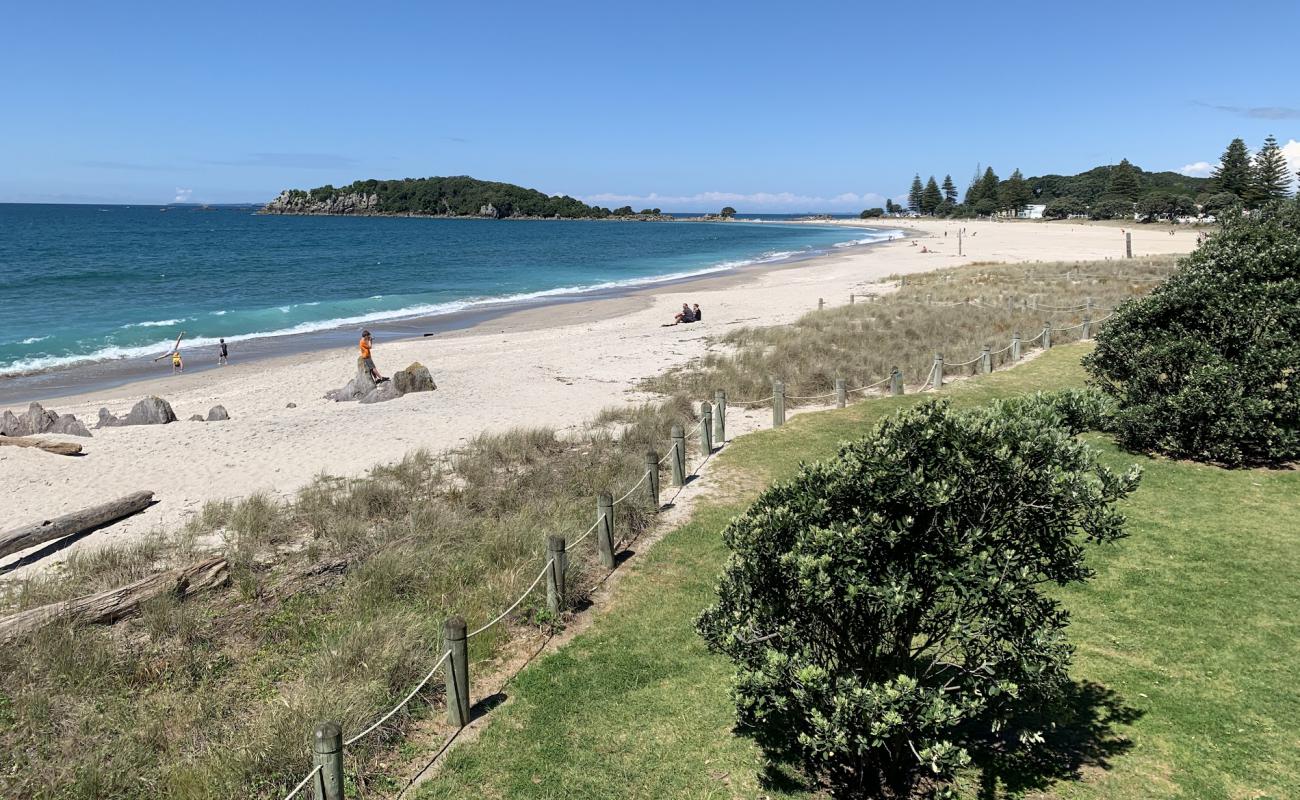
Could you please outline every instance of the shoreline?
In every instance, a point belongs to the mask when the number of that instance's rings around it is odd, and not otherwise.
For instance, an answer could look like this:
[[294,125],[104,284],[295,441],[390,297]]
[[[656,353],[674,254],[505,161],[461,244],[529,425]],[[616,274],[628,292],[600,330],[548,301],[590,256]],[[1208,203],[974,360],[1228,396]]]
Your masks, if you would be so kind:
[[[380,341],[403,341],[450,333],[473,331],[526,311],[604,300],[615,300],[670,288],[687,288],[694,282],[727,275],[742,275],[770,269],[791,268],[810,261],[879,245],[889,240],[837,247],[833,252],[819,250],[777,259],[714,269],[703,267],[694,273],[646,277],[622,286],[576,288],[569,292],[548,295],[549,289],[535,297],[470,300],[467,307],[453,311],[376,320],[366,324]],[[172,376],[167,364],[143,357],[88,360],[37,371],[0,376],[0,411],[7,407],[17,412],[31,403],[61,400],[163,380],[176,381],[188,374],[199,374],[217,369],[214,343],[190,348],[181,342],[188,372]],[[232,360],[238,363],[257,363],[354,346],[359,325],[340,325],[307,332],[252,334],[230,337]],[[898,231],[903,239],[915,234],[902,227],[860,224],[853,226],[882,233]],[[788,224],[811,224],[783,219]]]
[[[1123,252],[1118,229],[1073,225],[967,223],[965,255],[956,256],[955,223],[910,220],[911,237],[781,265],[765,264],[669,286],[650,286],[616,296],[519,309],[465,329],[399,340],[379,338],[373,355],[385,376],[418,360],[430,369],[439,388],[373,405],[329,402],[323,394],[346,383],[355,373],[356,351],[350,335],[346,346],[233,364],[228,367],[165,377],[63,397],[46,406],[93,425],[101,405],[120,414],[149,392],[168,399],[181,421],[220,403],[229,412],[230,420],[96,429],[91,438],[46,434],[44,438],[82,444],[82,458],[59,457],[30,448],[0,448],[0,481],[10,488],[6,511],[15,524],[58,516],[140,490],[154,490],[158,503],[137,516],[95,532],[50,557],[21,568],[6,570],[26,554],[17,552],[0,560],[3,577],[20,579],[53,566],[73,552],[133,542],[152,533],[178,530],[209,501],[236,499],[264,491],[272,500],[287,498],[322,473],[347,478],[400,459],[417,448],[446,453],[478,434],[520,428],[550,428],[559,434],[588,425],[604,409],[657,399],[639,389],[643,379],[726,350],[719,340],[735,327],[784,325],[817,308],[820,297],[833,307],[847,304],[850,295],[891,289],[879,283],[888,277],[976,263],[1105,259]],[[1135,255],[1191,251],[1195,237],[1135,230]],[[664,327],[682,302],[698,303],[706,314],[702,323]]]

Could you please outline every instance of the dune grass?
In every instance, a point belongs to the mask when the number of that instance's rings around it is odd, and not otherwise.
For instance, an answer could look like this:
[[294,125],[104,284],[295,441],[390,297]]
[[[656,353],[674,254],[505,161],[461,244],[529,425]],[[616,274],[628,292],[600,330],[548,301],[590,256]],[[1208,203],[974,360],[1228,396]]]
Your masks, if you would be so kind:
[[[1053,344],[1080,340],[1079,326],[1088,310],[1081,308],[1092,300],[1092,320],[1098,320],[1125,299],[1147,292],[1176,268],[1173,256],[1117,261],[978,264],[888,280],[871,295],[805,315],[792,325],[739,328],[720,337],[717,351],[645,382],[647,390],[687,393],[696,397],[711,396],[715,389],[725,389],[733,401],[769,397],[773,378],[785,381],[787,396],[814,396],[833,391],[836,378],[845,379],[850,389],[878,382],[898,366],[909,386],[923,385],[938,351],[950,366],[975,359],[987,343],[995,353],[1007,347],[1017,331],[1027,340],[1037,336],[1049,319],[1054,329]],[[978,365],[947,368],[948,375],[975,374]],[[1011,358],[1008,352],[994,356],[995,367],[1003,365]],[[1025,342],[1025,352],[1036,346]]]
[[[543,428],[480,436],[456,452],[436,457],[422,451],[356,479],[321,477],[286,504],[261,495],[208,505],[183,532],[74,557],[54,575],[8,585],[6,611],[116,586],[193,557],[213,543],[231,562],[232,587],[181,603],[167,597],[146,606],[138,617],[110,627],[52,626],[0,650],[0,798],[186,798],[279,797],[307,771],[308,735],[314,723],[333,718],[356,733],[420,680],[440,651],[441,625],[455,612],[476,626],[507,607],[540,570],[546,534],[580,535],[595,518],[595,494],[636,484],[644,470],[644,449],[663,446],[670,425],[690,420],[691,404],[679,398],[627,412],[616,429],[601,424],[565,438]],[[350,751],[348,784],[369,795],[391,784],[385,763],[400,733],[439,696],[435,686],[380,731]],[[643,494],[616,508],[616,530],[635,537],[653,518]],[[578,598],[602,575],[585,547],[571,559],[569,580]],[[486,659],[510,634],[498,626],[472,642],[472,659]],[[512,618],[512,624],[541,624],[545,593],[535,593]]]
[[[1300,796],[1300,697],[1293,689],[1300,676],[1300,566],[1293,557],[1300,540],[1300,472],[1232,471],[1127,454],[1100,435],[1088,437],[1116,468],[1138,462],[1146,472],[1141,488],[1124,504],[1131,538],[1088,552],[1098,575],[1092,582],[1060,593],[1073,618],[1069,636],[1077,647],[1073,712],[1048,738],[1047,758],[1012,769],[993,767],[966,775],[961,794],[969,798],[1278,798]],[[709,654],[692,628],[695,615],[708,604],[725,551],[718,533],[764,485],[791,474],[802,461],[832,456],[839,442],[859,435],[879,418],[925,398],[912,395],[874,400],[837,411],[798,416],[781,428],[737,439],[713,467],[734,493],[700,507],[687,525],[670,533],[625,579],[614,606],[564,649],[535,663],[512,685],[512,698],[478,739],[448,753],[438,776],[420,788],[418,798],[811,797],[820,793],[785,770],[769,769],[755,745],[731,732],[734,714],[727,690],[732,667],[723,658]],[[1080,385],[1085,379],[1078,363],[1086,344],[1055,349],[1030,364],[943,390],[960,407],[1041,389]]]

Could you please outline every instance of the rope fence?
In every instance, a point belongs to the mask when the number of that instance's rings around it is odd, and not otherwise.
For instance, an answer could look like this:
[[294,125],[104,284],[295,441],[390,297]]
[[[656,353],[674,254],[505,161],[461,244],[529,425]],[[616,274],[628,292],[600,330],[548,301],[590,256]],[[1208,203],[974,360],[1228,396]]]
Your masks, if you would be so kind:
[[[834,397],[839,407],[845,406],[847,395],[889,385],[888,393],[904,395],[903,374],[894,368],[888,377],[850,390],[843,379],[836,378],[833,392],[804,396],[786,396],[784,382],[774,380],[770,397],[746,401],[729,400],[724,391],[715,392],[715,405],[702,401],[698,421],[687,431],[680,425],[673,425],[668,452],[663,457],[652,451],[646,453],[646,465],[640,479],[616,499],[606,492],[597,496],[597,520],[573,541],[557,535],[547,537],[547,555],[537,576],[505,610],[468,634],[464,620],[455,616],[445,622],[441,654],[422,679],[397,703],[362,730],[344,741],[339,723],[324,722],[314,728],[312,748],[313,768],[284,798],[293,800],[310,784],[314,800],[343,800],[343,753],[381,728],[425,689],[440,670],[444,673],[448,720],[457,731],[470,722],[468,641],[506,620],[545,581],[547,608],[556,619],[565,608],[566,580],[569,553],[593,533],[597,533],[597,549],[601,563],[610,573],[615,569],[614,508],[629,501],[644,485],[655,513],[671,506],[688,482],[726,444],[725,421],[728,406],[751,406],[771,402],[773,407],[773,427],[784,425],[786,400],[821,400]],[[1041,341],[1043,349],[1051,348],[1051,332],[1081,329],[1086,340],[1092,327],[1112,318],[1113,312],[1102,318],[1053,329],[1050,320],[1036,337],[1023,341],[1016,333],[1009,345],[993,352],[989,344],[972,360],[946,364],[938,353],[921,391],[941,389],[946,368],[962,368],[981,363],[984,373],[993,371],[993,357],[1010,352],[1009,363],[1022,359],[1022,347]],[[668,461],[676,492],[666,506],[660,503],[660,469]],[[701,459],[686,471],[687,439],[698,434]],[[1096,308],[1090,303],[1075,308],[1053,307],[1049,310],[1086,310]]]

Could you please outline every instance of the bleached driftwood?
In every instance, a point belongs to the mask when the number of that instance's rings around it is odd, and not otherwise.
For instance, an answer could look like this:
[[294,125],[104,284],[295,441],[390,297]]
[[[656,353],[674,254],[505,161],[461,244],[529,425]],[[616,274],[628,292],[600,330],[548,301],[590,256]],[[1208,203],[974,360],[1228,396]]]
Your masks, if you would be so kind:
[[26,525],[0,534],[0,557],[52,540],[81,533],[141,511],[152,502],[153,491],[139,491],[119,499],[56,518]]
[[144,578],[129,585],[94,594],[29,609],[0,619],[0,642],[7,642],[36,630],[55,621],[71,621],[78,624],[111,623],[135,614],[142,603],[167,594],[183,599],[201,591],[225,585],[229,579],[228,561],[223,557],[213,557],[186,567],[174,569]]
[[11,446],[27,448],[35,448],[58,455],[79,455],[82,451],[82,445],[76,443],[47,441],[30,437],[20,437],[0,436],[0,446]]

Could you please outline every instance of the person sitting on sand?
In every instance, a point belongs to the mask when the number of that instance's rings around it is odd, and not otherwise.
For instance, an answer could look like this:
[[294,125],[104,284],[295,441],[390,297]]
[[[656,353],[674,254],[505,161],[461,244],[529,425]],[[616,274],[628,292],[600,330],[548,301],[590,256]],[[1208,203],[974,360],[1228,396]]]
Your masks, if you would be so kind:
[[219,345],[218,364],[221,366],[227,365],[228,361],[228,350],[227,345],[222,337],[219,341]]
[[183,363],[181,355],[178,349],[171,352],[171,357],[173,370],[173,374],[183,372]]
[[368,370],[373,380],[377,383],[381,382],[385,380],[378,371],[372,358],[371,351],[373,344],[373,340],[371,332],[367,330],[363,330],[359,345],[360,353],[364,365]]
[[702,321],[702,312],[698,304],[694,304],[692,309],[694,316],[695,321],[698,322]]
[[695,321],[695,315],[688,303],[683,303],[682,310],[675,315],[675,322],[672,324],[691,323]]

